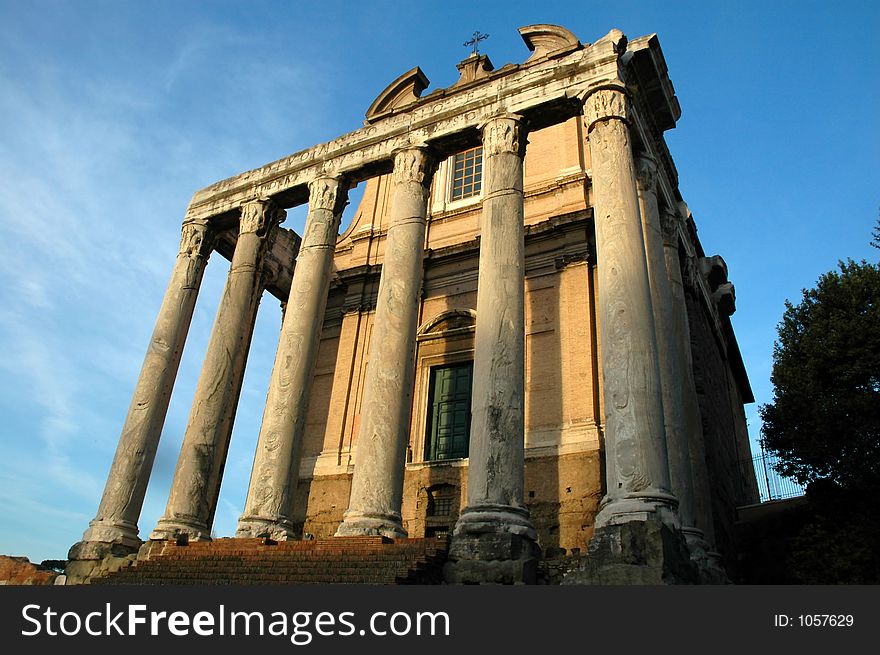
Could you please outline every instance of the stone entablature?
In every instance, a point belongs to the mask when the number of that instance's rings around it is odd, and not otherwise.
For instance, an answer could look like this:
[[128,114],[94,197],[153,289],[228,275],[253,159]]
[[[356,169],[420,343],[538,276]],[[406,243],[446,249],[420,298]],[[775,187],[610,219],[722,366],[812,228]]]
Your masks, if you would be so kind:
[[[603,85],[621,81],[621,56],[626,50],[626,39],[621,32],[614,30],[598,41],[560,58],[545,58],[519,65],[509,65],[491,73],[472,87],[440,89],[407,105],[399,112],[334,140],[294,154],[262,167],[211,185],[195,194],[187,211],[187,220],[204,220],[233,211],[248,198],[283,196],[291,204],[299,204],[307,199],[306,186],[310,180],[330,172],[360,180],[388,170],[393,150],[413,144],[424,143],[434,146],[443,156],[466,145],[477,144],[476,130],[480,124],[502,111],[523,115],[535,127],[558,123],[581,112],[580,97]],[[672,107],[658,107],[657,111],[677,116],[677,102],[671,94],[661,100]],[[672,93],[670,83],[662,87]]]

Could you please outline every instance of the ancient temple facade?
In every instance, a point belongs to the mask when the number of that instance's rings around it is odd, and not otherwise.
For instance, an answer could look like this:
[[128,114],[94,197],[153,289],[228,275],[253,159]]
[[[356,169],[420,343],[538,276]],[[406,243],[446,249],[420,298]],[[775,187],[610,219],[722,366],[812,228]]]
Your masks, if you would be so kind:
[[[85,579],[148,542],[209,539],[259,299],[268,292],[282,301],[283,321],[245,505],[236,536],[279,540],[376,535],[393,538],[450,536],[448,582],[533,582],[536,561],[581,553],[567,582],[722,581],[736,554],[732,533],[735,507],[757,500],[743,406],[753,400],[730,321],[735,297],[723,259],[704,253],[663,136],[681,114],[656,35],[629,40],[616,29],[590,45],[558,25],[530,25],[519,30],[531,54],[525,62],[496,69],[485,55],[474,54],[459,64],[460,78],[453,86],[424,94],[429,81],[418,67],[399,76],[370,105],[363,128],[198,191],[186,212],[180,249],[96,517],[70,555],[72,579]],[[164,515],[155,527],[137,524],[204,268],[214,251],[231,261]],[[303,237],[282,226],[286,209],[309,204]],[[366,185],[351,225],[338,233],[350,187]],[[620,542],[637,545],[621,555]]]

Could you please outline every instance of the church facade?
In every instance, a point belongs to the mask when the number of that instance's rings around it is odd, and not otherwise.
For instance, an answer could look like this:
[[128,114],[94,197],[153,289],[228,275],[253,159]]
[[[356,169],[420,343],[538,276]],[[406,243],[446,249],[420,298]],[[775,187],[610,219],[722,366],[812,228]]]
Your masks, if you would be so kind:
[[[495,69],[486,55],[474,54],[458,64],[460,79],[453,86],[424,94],[429,81],[418,67],[401,75],[374,100],[361,129],[196,193],[185,216],[181,247],[97,515],[71,553],[70,578],[85,579],[143,546],[139,528],[149,530],[149,542],[209,539],[258,302],[265,291],[281,299],[284,317],[246,503],[236,536],[281,540],[371,535],[450,538],[448,582],[534,582],[537,561],[581,554],[569,582],[722,581],[735,562],[734,508],[758,500],[742,404],[754,401],[730,322],[735,296],[723,258],[704,253],[663,136],[681,112],[656,35],[629,40],[616,29],[590,45],[558,25],[531,25],[519,30],[532,55],[524,63]],[[205,262],[213,251],[232,260],[164,515],[156,526],[138,526],[139,515]],[[351,224],[338,234],[348,189],[359,183],[366,187]],[[309,203],[303,237],[281,226],[287,208]],[[622,540],[641,556],[620,555]]]

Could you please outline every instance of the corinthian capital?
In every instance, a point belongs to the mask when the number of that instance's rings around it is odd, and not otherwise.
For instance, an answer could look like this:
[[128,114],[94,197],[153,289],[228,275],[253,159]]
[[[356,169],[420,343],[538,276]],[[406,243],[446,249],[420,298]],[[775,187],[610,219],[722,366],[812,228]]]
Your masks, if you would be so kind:
[[492,118],[482,125],[483,151],[484,157],[502,153],[513,153],[523,157],[526,143],[522,117],[514,114],[509,114]]
[[212,250],[215,236],[214,232],[207,223],[201,222],[183,223],[179,253],[191,257],[208,257]]
[[637,171],[639,184],[644,191],[656,192],[656,188],[658,168],[655,159],[649,155],[645,154],[638,157],[637,164]]
[[628,101],[624,89],[614,88],[603,88],[595,91],[588,95],[584,103],[584,124],[589,132],[597,122],[610,119],[617,119],[627,122],[629,115]]
[[286,216],[286,212],[269,199],[260,199],[244,203],[241,208],[239,234],[256,233],[262,236],[273,226],[282,223]]
[[397,151],[394,155],[393,182],[397,184],[408,182],[415,182],[427,186],[430,182],[433,162],[425,146],[412,146]]
[[660,212],[661,228],[664,244],[676,245],[677,241],[677,230],[679,222],[679,216],[674,212],[668,209],[665,209]]
[[312,210],[318,209],[323,210],[328,210],[336,213],[342,209],[342,205],[345,200],[345,190],[343,187],[341,178],[337,176],[326,176],[317,178],[309,182],[309,209]]

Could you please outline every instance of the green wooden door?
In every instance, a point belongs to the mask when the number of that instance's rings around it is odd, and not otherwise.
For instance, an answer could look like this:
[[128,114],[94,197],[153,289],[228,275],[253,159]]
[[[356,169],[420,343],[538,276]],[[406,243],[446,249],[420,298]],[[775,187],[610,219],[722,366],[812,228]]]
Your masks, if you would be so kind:
[[437,460],[468,457],[470,421],[470,413],[473,363],[469,363],[458,365],[432,368],[431,373],[429,400],[429,413],[426,454],[426,460]]

